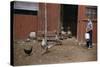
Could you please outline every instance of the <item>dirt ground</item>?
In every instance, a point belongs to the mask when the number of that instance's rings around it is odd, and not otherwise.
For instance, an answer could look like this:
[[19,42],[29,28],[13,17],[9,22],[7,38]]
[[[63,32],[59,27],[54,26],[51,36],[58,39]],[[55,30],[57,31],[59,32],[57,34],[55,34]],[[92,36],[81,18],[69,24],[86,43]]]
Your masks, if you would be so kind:
[[[28,65],[32,64],[30,65],[45,64],[49,64],[62,63],[77,62],[93,61],[96,61],[97,59],[97,49],[96,44],[92,46],[94,47],[91,49],[87,49],[86,45],[84,44],[80,44],[79,46],[79,44],[76,40],[75,38],[72,38],[68,39],[62,40],[62,44],[64,45],[56,45],[49,49],[49,52],[43,55],[42,54],[43,50],[40,45],[41,42],[35,41],[25,42],[21,41],[17,42],[14,43],[14,65],[18,65],[16,66],[23,65]],[[30,48],[28,47],[33,46],[33,48],[31,56],[27,56],[24,51],[24,48]]]

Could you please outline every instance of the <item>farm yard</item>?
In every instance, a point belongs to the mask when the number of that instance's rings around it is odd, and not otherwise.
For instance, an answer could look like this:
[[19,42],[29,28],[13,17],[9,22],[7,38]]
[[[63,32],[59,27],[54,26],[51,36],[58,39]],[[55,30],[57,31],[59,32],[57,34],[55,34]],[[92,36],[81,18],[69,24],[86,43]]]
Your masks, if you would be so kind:
[[[93,46],[93,48],[89,49],[88,50],[85,44],[80,44],[79,46],[79,44],[76,40],[75,38],[70,38],[62,40],[62,45],[55,45],[51,48],[47,49],[50,50],[46,53],[42,55],[43,51],[45,51],[41,48],[40,43],[41,45],[41,41],[36,41],[32,40],[29,42],[19,41],[15,41],[13,45],[14,45],[14,63],[15,67],[17,64],[17,66],[22,65],[29,65],[33,64],[31,65],[44,64],[51,64],[62,63],[77,62],[81,62],[92,61],[96,61],[97,59],[97,47],[95,43]],[[24,49],[26,48],[27,49],[31,47],[31,46],[33,47],[32,50],[32,52],[30,56],[29,57],[26,53],[25,55]]]
[[[78,5],[70,4],[64,4],[42,3],[28,2],[12,1],[11,4],[11,22],[12,26],[11,27],[13,32],[11,34],[11,42],[13,39],[13,43],[11,43],[11,65],[15,66],[28,65],[48,64],[64,63],[79,62],[96,61],[97,59],[97,6]],[[93,48],[89,49],[87,48],[86,43],[84,43],[86,39],[85,40],[84,35],[86,32],[87,24],[89,17],[93,23],[93,37],[92,35]]]

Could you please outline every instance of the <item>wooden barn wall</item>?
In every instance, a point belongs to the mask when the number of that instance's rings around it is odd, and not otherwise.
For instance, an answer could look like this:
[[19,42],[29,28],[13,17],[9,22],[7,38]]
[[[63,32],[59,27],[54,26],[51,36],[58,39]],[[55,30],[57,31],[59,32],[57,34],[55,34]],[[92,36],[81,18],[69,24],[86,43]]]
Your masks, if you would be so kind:
[[[45,15],[44,17],[45,13],[45,5],[43,3],[39,3],[39,10],[37,15],[28,15],[18,14],[14,14],[14,22],[13,27],[14,25],[13,33],[14,39],[23,39],[27,38],[29,33],[33,31],[36,32],[45,30],[44,29],[44,24],[45,20],[44,22],[45,18]],[[56,4],[47,4],[47,20],[48,26],[47,24],[48,28],[48,31],[54,32],[52,31],[58,31],[59,30],[60,16],[60,5]]]
[[13,27],[14,27],[13,31],[14,39],[24,39],[28,37],[29,33],[33,31],[36,32],[37,30],[37,16],[29,15],[28,15],[14,14],[14,20]]
[[48,12],[47,10],[48,14],[47,12],[48,20],[48,30],[53,31],[57,30],[56,31],[58,30],[58,25],[59,27],[58,22],[60,21],[59,17],[60,17],[59,9],[59,5],[55,4],[49,4],[47,5],[48,9],[47,8]]
[[44,23],[45,22],[44,19],[45,21],[44,13],[45,15],[44,10],[45,9],[44,4],[41,4],[40,2],[39,6],[38,19],[38,31],[44,31]]
[[[47,7],[47,25],[48,31],[58,31],[59,27],[58,26],[60,25],[58,25],[60,21],[60,5],[56,4],[52,4],[48,3],[46,7]],[[39,6],[39,11],[38,15],[39,19],[38,26],[38,31],[44,31],[45,15],[45,4],[44,3],[40,3]]]
[[[81,5],[78,7],[78,18],[77,31],[77,38],[79,42],[85,42],[85,36],[84,35],[86,31],[86,23],[88,18],[87,18],[85,13],[86,11],[86,7]],[[92,38],[94,43],[97,43],[97,18],[96,20],[92,20],[93,24],[93,38]]]

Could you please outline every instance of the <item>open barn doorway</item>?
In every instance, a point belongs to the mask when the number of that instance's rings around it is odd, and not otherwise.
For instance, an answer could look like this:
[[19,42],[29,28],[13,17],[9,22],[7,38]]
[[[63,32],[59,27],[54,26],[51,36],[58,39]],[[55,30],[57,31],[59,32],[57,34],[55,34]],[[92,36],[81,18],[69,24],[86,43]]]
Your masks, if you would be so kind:
[[78,9],[78,5],[70,5],[62,4],[61,7],[61,27],[63,27],[63,29],[66,33],[68,30],[68,28],[69,26],[72,33],[72,36],[75,36],[76,38],[77,34],[77,23]]

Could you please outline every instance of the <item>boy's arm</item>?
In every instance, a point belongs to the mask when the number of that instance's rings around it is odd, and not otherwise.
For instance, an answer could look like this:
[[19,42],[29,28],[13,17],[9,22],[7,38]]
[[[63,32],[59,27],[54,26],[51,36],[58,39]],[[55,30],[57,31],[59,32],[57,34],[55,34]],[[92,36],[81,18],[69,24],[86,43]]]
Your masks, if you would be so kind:
[[86,30],[86,32],[89,32],[90,31],[87,27]]

